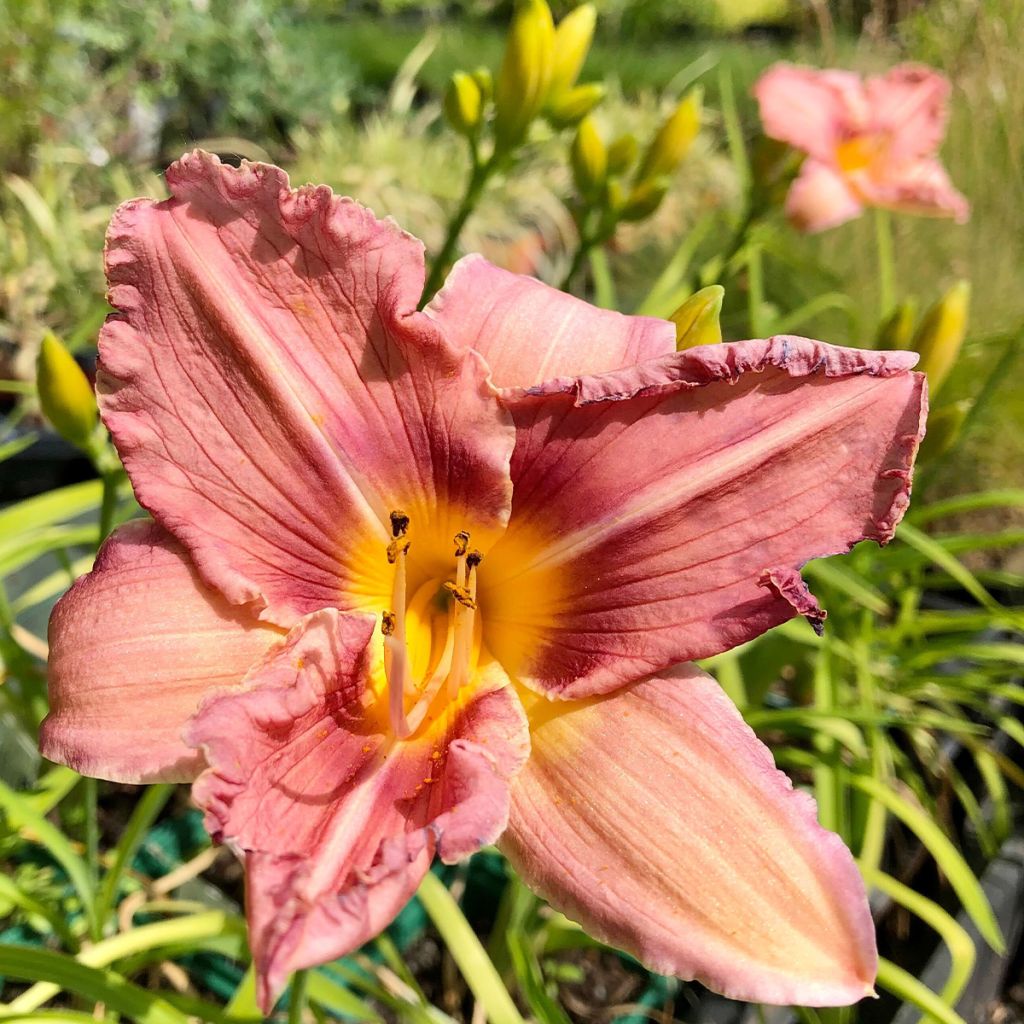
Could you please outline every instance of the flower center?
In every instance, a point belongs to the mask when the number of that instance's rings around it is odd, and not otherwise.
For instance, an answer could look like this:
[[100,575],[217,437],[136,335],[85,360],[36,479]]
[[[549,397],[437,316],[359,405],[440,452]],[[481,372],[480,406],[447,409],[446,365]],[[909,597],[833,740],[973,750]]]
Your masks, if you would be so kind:
[[463,686],[469,681],[479,656],[481,640],[480,617],[477,612],[477,569],[483,556],[469,548],[469,532],[462,531],[454,536],[454,562],[452,579],[429,579],[408,599],[409,516],[397,510],[391,513],[393,539],[387,549],[387,561],[395,566],[390,609],[383,613],[381,629],[384,641],[384,666],[387,683],[389,716],[394,735],[406,739],[420,727],[436,697],[443,692],[447,700],[454,700]]
[[854,136],[837,145],[836,158],[840,168],[845,174],[855,174],[868,171],[884,156],[888,141],[884,135],[876,133]]

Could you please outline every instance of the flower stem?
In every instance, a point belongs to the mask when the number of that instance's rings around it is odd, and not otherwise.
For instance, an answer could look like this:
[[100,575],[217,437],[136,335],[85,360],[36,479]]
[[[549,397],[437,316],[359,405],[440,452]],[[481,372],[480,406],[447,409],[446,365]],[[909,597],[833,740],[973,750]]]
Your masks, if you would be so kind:
[[454,215],[449,223],[444,243],[432,263],[421,301],[421,308],[425,306],[440,288],[453,260],[459,238],[466,222],[478,203],[488,179],[497,167],[496,155],[481,163],[474,148],[472,169],[462,199]]
[[576,250],[571,264],[560,286],[562,291],[569,292],[573,281],[590,255],[593,244],[588,238],[581,237],[580,243]]
[[427,872],[416,894],[432,922],[437,929],[474,996],[483,1006],[490,1024],[524,1024],[512,998],[482,945],[446,886],[435,874]]
[[882,322],[892,311],[895,304],[895,283],[893,238],[891,218],[888,211],[876,208],[874,212],[875,220],[879,284],[879,321]]
[[306,995],[308,976],[308,970],[298,970],[292,976],[288,1008],[288,1024],[301,1024],[306,1006]]

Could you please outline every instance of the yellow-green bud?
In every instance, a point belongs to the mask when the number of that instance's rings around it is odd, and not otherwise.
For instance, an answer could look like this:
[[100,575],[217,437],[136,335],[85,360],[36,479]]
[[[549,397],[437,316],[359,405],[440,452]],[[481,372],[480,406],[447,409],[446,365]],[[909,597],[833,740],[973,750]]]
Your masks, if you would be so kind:
[[657,132],[646,153],[637,178],[641,182],[671,174],[678,167],[689,151],[700,129],[702,102],[702,91],[699,87],[691,90],[679,103]]
[[677,351],[703,345],[720,343],[722,339],[720,324],[720,316],[725,292],[721,286],[713,285],[701,289],[688,298],[670,318],[676,326]]
[[596,20],[596,10],[592,4],[586,3],[572,10],[556,27],[554,39],[554,59],[550,90],[551,97],[556,100],[576,83],[592,43]]
[[592,117],[585,117],[579,124],[571,148],[571,164],[575,183],[581,195],[592,200],[597,196],[605,180],[607,163],[606,149]]
[[910,348],[913,336],[917,310],[915,301],[908,300],[899,304],[887,318],[880,324],[876,337],[876,348],[905,350]]
[[967,330],[970,296],[970,284],[966,281],[959,281],[928,311],[914,336],[913,348],[920,353],[921,359],[916,369],[927,374],[931,396],[937,394],[951,371],[958,357]]
[[959,436],[966,418],[973,404],[973,400],[965,399],[945,406],[929,414],[926,433],[918,453],[918,461],[922,463],[939,458],[952,448]]
[[444,113],[449,125],[458,133],[468,137],[474,134],[480,126],[482,111],[482,98],[479,86],[472,76],[463,72],[455,72],[451,78],[444,102]]
[[613,212],[618,213],[626,203],[627,199],[624,187],[620,180],[610,178],[605,182],[604,197],[604,204],[607,209]]
[[494,86],[492,73],[487,67],[480,67],[471,72],[471,76],[476,83],[480,91],[483,104],[488,102],[493,98]]
[[652,215],[661,203],[668,190],[668,184],[664,178],[643,181],[632,189],[620,212],[620,219],[628,221],[641,221]]
[[504,57],[495,88],[495,135],[499,149],[509,149],[523,139],[530,124],[539,112],[547,99],[554,63],[554,26],[551,12],[546,0],[518,0],[510,29]]
[[628,133],[616,139],[608,148],[608,173],[613,175],[625,173],[636,161],[639,151],[639,145],[635,135]]
[[596,107],[604,97],[606,91],[604,85],[597,83],[591,83],[575,87],[565,92],[558,98],[549,103],[546,116],[555,128],[567,128],[576,124]]
[[96,428],[98,413],[94,392],[84,372],[64,345],[51,331],[43,338],[37,361],[37,388],[41,409],[46,418],[62,437],[79,447],[86,448]]

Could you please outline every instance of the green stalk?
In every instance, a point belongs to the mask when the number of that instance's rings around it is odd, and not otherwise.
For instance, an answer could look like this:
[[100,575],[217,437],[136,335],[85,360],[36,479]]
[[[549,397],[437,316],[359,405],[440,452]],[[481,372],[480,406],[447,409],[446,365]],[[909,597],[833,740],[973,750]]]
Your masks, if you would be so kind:
[[444,243],[432,263],[421,301],[421,308],[426,305],[442,285],[453,259],[461,232],[480,199],[489,178],[497,168],[498,162],[496,155],[492,155],[490,159],[481,163],[473,150],[473,165],[462,199],[454,215],[449,223]]
[[[82,803],[84,818],[84,839],[86,851],[86,864],[91,886],[95,892],[99,873],[98,788],[98,781],[90,777],[82,777]],[[93,919],[93,941],[100,939],[102,926],[97,917]]]
[[875,221],[879,287],[879,323],[883,322],[892,311],[895,305],[895,283],[894,250],[891,216],[888,211],[876,208],[874,212]]
[[417,892],[417,896],[443,940],[474,996],[482,1005],[491,1024],[525,1024],[512,998],[480,941],[470,926],[458,904],[442,881],[433,872],[427,872]]
[[307,992],[308,970],[299,970],[294,973],[292,977],[287,1019],[289,1024],[301,1024],[307,1000],[306,996]]
[[98,546],[102,544],[112,531],[117,504],[117,493],[118,473],[113,470],[106,470],[102,475],[102,494],[98,533]]

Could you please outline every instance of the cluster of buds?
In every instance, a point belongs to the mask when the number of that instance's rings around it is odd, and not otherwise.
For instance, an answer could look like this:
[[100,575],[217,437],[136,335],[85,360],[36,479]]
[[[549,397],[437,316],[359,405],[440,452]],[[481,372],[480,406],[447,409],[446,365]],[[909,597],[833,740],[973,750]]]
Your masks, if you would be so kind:
[[604,97],[604,88],[599,83],[576,84],[592,41],[597,13],[590,3],[576,8],[556,26],[546,0],[517,0],[503,59],[496,80],[486,68],[471,72],[458,71],[452,76],[444,102],[444,113],[451,128],[475,143],[490,119],[493,126],[495,152],[510,153],[525,140],[534,121],[543,115],[556,130],[577,125]]
[[672,175],[687,156],[700,130],[703,92],[695,87],[678,103],[662,123],[642,154],[637,139],[631,134],[624,134],[606,145],[592,116],[584,117],[578,126],[571,148],[571,163],[575,185],[581,199],[582,215],[599,210],[602,223],[601,235],[608,237],[618,223],[642,221],[655,212],[668,192]]
[[[970,283],[962,280],[952,286],[925,314],[915,328],[916,305],[910,301],[899,304],[880,327],[877,340],[878,348],[914,349],[921,355],[917,369],[927,375],[930,399],[934,403],[957,361],[967,332],[970,301]],[[939,457],[951,448],[958,438],[962,427],[973,403],[968,399],[944,404],[930,413],[926,437],[921,449],[920,458],[922,462]]]

